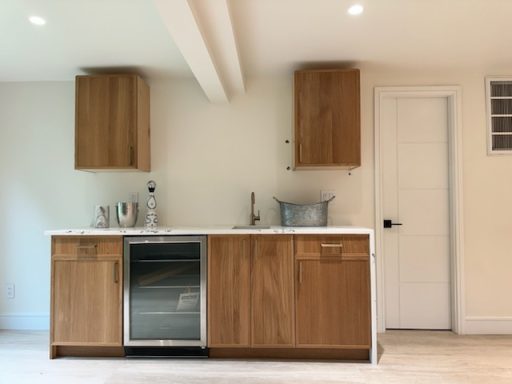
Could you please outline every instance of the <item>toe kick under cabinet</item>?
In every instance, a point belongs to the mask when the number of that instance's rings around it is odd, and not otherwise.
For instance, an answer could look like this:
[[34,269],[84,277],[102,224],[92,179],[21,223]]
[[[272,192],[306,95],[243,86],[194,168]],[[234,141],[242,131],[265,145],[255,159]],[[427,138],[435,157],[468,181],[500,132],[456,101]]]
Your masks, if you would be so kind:
[[370,360],[371,343],[370,252],[369,235],[217,235],[209,237],[208,274],[208,334],[210,357],[243,357]]

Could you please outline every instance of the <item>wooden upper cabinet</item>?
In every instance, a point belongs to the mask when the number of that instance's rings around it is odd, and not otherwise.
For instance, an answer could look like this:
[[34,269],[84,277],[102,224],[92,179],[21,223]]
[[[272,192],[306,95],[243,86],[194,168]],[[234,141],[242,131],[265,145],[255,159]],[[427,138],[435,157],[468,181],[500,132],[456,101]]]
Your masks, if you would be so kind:
[[75,122],[75,168],[86,170],[119,169],[150,171],[149,88],[139,76],[127,74],[117,75],[76,76]]
[[304,70],[295,72],[295,169],[329,168],[333,167],[349,169],[361,166],[360,133],[360,77],[358,69]]
[[252,347],[294,347],[294,303],[292,235],[260,235],[252,237],[253,256],[252,260],[251,277],[252,331]]
[[251,266],[250,235],[221,236],[209,236],[208,241],[209,252],[208,257],[208,329],[209,347],[250,347],[250,272]]

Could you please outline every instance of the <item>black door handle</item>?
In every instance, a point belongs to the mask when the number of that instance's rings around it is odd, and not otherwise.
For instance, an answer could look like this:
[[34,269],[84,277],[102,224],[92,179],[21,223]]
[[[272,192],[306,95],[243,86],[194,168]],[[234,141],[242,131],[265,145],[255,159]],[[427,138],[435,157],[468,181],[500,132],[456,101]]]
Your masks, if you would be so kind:
[[393,226],[400,226],[403,224],[401,223],[393,223],[392,220],[389,220],[385,219],[384,222],[384,228],[391,228]]

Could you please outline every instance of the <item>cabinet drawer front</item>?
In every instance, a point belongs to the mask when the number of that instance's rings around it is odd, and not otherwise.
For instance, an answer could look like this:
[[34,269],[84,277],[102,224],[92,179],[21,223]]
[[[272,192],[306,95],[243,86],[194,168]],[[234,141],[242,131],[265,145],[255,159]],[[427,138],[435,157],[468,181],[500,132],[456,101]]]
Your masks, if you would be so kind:
[[325,257],[340,257],[348,259],[367,259],[369,256],[369,240],[368,235],[296,235],[294,241],[295,257],[302,259],[313,259]]
[[80,237],[68,236],[62,236],[60,237],[52,237],[52,257],[66,256],[64,257],[90,258],[110,256],[122,256],[123,242],[121,236],[112,237],[78,236]]

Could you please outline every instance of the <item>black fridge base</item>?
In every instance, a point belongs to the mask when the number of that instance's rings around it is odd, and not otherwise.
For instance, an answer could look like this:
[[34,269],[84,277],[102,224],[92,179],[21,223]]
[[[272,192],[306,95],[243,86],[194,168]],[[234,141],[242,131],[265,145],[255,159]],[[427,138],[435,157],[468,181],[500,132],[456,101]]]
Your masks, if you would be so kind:
[[125,347],[125,353],[127,357],[141,357],[145,358],[156,357],[183,358],[208,358],[208,348],[194,347]]

